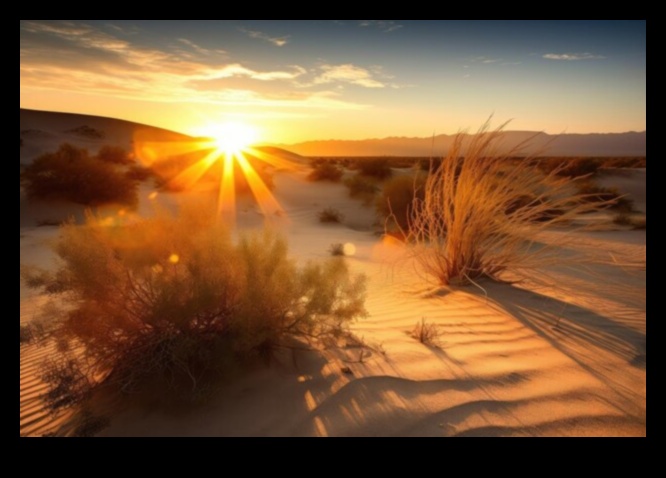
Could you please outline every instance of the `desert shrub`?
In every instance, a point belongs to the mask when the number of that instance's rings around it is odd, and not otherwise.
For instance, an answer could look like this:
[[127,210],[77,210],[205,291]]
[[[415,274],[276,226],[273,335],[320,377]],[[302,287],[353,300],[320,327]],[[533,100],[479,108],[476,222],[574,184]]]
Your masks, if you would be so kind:
[[[486,123],[473,137],[458,135],[438,168],[431,171],[426,180],[422,199],[416,198],[409,223],[409,233],[406,239],[414,256],[425,272],[442,284],[468,284],[484,277],[498,279],[508,269],[517,274],[541,265],[555,247],[533,248],[533,242],[539,233],[559,224],[564,224],[581,214],[608,206],[610,202],[605,200],[585,201],[583,195],[571,193],[571,179],[557,175],[557,169],[549,173],[541,172],[532,158],[510,159],[520,156],[516,150],[501,154],[498,148],[502,127],[490,132]],[[525,196],[535,198],[529,201],[522,200]]]
[[388,159],[384,158],[374,158],[370,159],[362,159],[358,161],[358,166],[359,174],[381,180],[391,177],[392,171]]
[[440,331],[435,324],[429,323],[426,322],[425,318],[422,318],[421,322],[417,322],[415,326],[410,333],[410,336],[414,338],[424,345],[432,346],[436,346],[439,340],[440,335],[441,335]]
[[151,177],[153,177],[153,171],[149,168],[143,166],[137,165],[132,165],[125,171],[125,177],[133,181],[143,182],[147,180]]
[[344,256],[345,254],[344,244],[342,243],[334,243],[330,245],[329,250],[332,256]]
[[334,208],[329,207],[319,212],[319,221],[323,223],[341,223],[344,217],[342,213],[338,210]]
[[30,342],[33,340],[34,336],[32,329],[30,326],[26,324],[22,324],[21,326],[20,324],[20,342],[21,344]]
[[127,178],[111,164],[93,159],[85,149],[79,149],[68,144],[63,144],[56,152],[44,154],[38,157],[24,169],[21,175],[21,182],[25,189],[28,197],[47,200],[67,200],[80,204],[94,206],[110,203],[120,203],[134,206],[137,202],[137,186],[135,182]]
[[416,176],[406,175],[394,177],[384,183],[381,191],[376,200],[376,207],[379,217],[384,221],[386,229],[390,231],[398,230],[403,232],[407,230],[409,226],[409,219],[411,215],[413,205],[415,200],[423,200],[423,187],[425,183],[425,175],[421,174],[417,174]]
[[363,307],[365,288],[363,276],[351,277],[344,262],[337,259],[298,266],[289,258],[286,241],[268,231],[245,235],[234,244],[229,233],[214,217],[190,212],[174,218],[163,214],[126,225],[109,225],[90,217],[85,226],[65,225],[55,248],[62,265],[54,273],[24,267],[22,273],[28,286],[41,288],[61,298],[65,305],[51,334],[62,345],[62,359],[46,368],[46,377],[51,386],[48,398],[54,408],[85,402],[97,392],[121,398],[129,392],[162,400],[197,400],[207,397],[219,380],[242,365],[260,357],[266,358],[292,336],[314,341],[341,333],[350,321],[365,314]]
[[127,151],[121,147],[116,146],[104,145],[98,152],[97,157],[99,160],[113,164],[122,165],[126,165],[131,164],[134,162]]
[[371,203],[379,189],[374,181],[360,175],[356,175],[345,179],[344,183],[347,187],[349,191],[349,196],[353,198],[362,200],[366,204],[371,204]]
[[313,164],[313,168],[308,177],[309,180],[314,181],[326,181],[339,182],[343,175],[343,169],[331,162],[322,162],[324,161]]
[[576,177],[594,174],[604,164],[604,159],[591,157],[578,158],[558,157],[544,158],[539,160],[539,165],[541,169],[548,173],[553,172],[559,176],[566,177]]
[[618,211],[629,212],[633,211],[633,200],[627,196],[622,194],[615,188],[600,187],[592,181],[588,180],[577,182],[578,192],[583,200],[591,202],[606,201],[610,203],[610,207]]
[[105,135],[103,131],[94,128],[87,125],[83,125],[78,127],[65,131],[75,135],[92,139],[102,139]]

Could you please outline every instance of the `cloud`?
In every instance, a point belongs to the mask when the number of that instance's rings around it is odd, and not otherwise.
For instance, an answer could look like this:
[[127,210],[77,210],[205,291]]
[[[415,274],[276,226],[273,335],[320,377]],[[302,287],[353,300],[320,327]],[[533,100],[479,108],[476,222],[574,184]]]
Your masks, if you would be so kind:
[[332,65],[325,64],[320,67],[322,73],[314,79],[314,84],[324,84],[336,82],[344,82],[368,88],[383,88],[387,85],[374,78],[371,72],[367,69],[350,64]]
[[470,60],[472,62],[476,62],[486,64],[490,64],[502,61],[502,59],[500,58],[491,58],[483,56],[479,56]]
[[393,21],[387,20],[361,20],[358,24],[359,27],[371,27],[376,28],[386,33],[388,33],[399,29],[404,26]]
[[288,43],[289,36],[276,37],[272,37],[266,34],[259,31],[252,30],[248,30],[244,28],[239,28],[239,30],[247,34],[250,38],[260,39],[271,43],[276,46],[281,47]]
[[248,67],[239,62],[220,63],[218,57],[208,55],[211,51],[185,38],[177,40],[187,51],[172,47],[162,50],[140,45],[140,32],[125,40],[82,23],[60,22],[21,22],[20,49],[20,90],[44,90],[73,92],[144,101],[256,105],[279,108],[332,109],[359,109],[368,106],[346,100],[331,88],[317,88],[313,82],[308,89],[293,90],[302,76],[322,73],[321,86],[336,79],[377,87],[368,71],[352,67],[348,70],[331,67],[327,70],[317,69],[310,73],[299,65],[264,70]]
[[284,80],[289,80],[294,79],[306,73],[305,69],[297,65],[292,66],[290,71],[267,71],[261,72],[245,67],[238,63],[234,63],[215,69],[211,69],[205,76],[211,79],[215,79],[235,77],[245,77],[257,80],[265,81]]
[[188,39],[184,38],[179,38],[176,40],[187,46],[193,50],[193,51],[202,55],[221,54],[226,54],[226,51],[219,49],[208,49],[203,47]]
[[560,54],[552,53],[549,53],[542,55],[542,58],[552,60],[576,61],[579,60],[605,59],[606,57],[600,55],[596,55],[589,53],[566,53]]

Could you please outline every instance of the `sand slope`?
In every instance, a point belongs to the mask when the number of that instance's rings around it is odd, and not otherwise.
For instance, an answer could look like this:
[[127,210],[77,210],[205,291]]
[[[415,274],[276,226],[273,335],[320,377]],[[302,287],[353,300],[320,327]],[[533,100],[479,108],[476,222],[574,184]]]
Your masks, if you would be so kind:
[[[587,275],[556,269],[551,271],[563,287],[545,287],[538,280],[520,287],[484,282],[485,292],[474,288],[440,289],[420,277],[399,246],[375,233],[373,211],[348,197],[342,184],[311,184],[305,178],[307,171],[276,173],[275,194],[288,215],[277,227],[288,237],[291,253],[300,261],[328,258],[328,247],[333,242],[354,243],[356,255],[346,258],[353,271],[367,274],[369,281],[367,308],[370,316],[354,324],[353,333],[371,348],[350,341],[345,348],[314,352],[289,353],[271,367],[258,369],[224,387],[218,398],[205,407],[178,416],[158,411],[132,411],[114,418],[102,436],[398,436],[473,436],[477,435],[528,436],[646,435],[646,378],[645,231],[612,231],[581,235],[573,247],[612,251],[617,263],[596,268]],[[38,398],[43,389],[36,364],[53,350],[24,344],[20,349],[20,435],[39,435],[56,430],[64,418],[47,414]],[[49,266],[52,256],[45,242],[56,234],[56,227],[35,227],[22,221],[20,245],[22,262]],[[264,219],[258,207],[248,200],[238,201],[239,228],[261,227]],[[423,345],[408,334],[421,319],[437,325],[440,334],[436,346]],[[21,322],[32,320],[43,298],[20,285]],[[326,206],[336,207],[346,216],[343,225],[320,225],[317,213]],[[184,196],[163,194],[156,199],[174,207]],[[645,187],[640,174],[625,179],[638,191]],[[149,211],[148,189],[142,191],[140,211]],[[35,208],[27,204],[20,214],[35,214]]]

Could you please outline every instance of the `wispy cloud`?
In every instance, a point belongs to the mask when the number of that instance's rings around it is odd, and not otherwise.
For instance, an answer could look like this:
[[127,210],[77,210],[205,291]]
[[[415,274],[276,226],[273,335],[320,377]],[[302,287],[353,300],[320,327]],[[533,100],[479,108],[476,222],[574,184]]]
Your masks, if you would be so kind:
[[[239,62],[219,63],[219,57],[207,54],[220,51],[205,48],[186,38],[177,40],[186,50],[172,47],[164,50],[143,46],[136,41],[141,35],[133,35],[129,41],[82,23],[60,22],[21,22],[20,55],[20,88],[102,94],[118,98],[137,99],[160,102],[184,102],[263,106],[292,109],[361,109],[368,106],[348,100],[325,84],[331,81],[357,82],[368,87],[376,87],[369,72],[352,68],[345,74],[345,69],[319,68],[309,71],[298,65],[268,69],[250,68]],[[301,86],[301,77],[306,75],[312,77],[323,76],[317,84],[294,91],[294,85]]]
[[404,26],[393,21],[387,20],[362,20],[358,22],[359,27],[371,27],[376,28],[386,33],[394,31],[399,29]]
[[243,28],[239,28],[240,31],[247,34],[250,38],[260,39],[271,43],[276,46],[281,47],[288,43],[289,35],[278,37],[273,37],[262,32],[254,30],[250,30]]
[[326,64],[319,68],[323,71],[314,80],[314,84],[324,84],[336,82],[344,82],[368,88],[383,88],[388,85],[375,78],[370,70],[351,64],[330,65]]
[[226,51],[219,49],[209,49],[201,46],[197,44],[191,40],[184,38],[178,38],[177,41],[191,48],[193,51],[202,55],[221,54],[226,54]]
[[576,61],[580,60],[584,60],[605,59],[606,57],[601,55],[597,55],[589,53],[560,53],[562,54],[554,53],[548,53],[543,55],[542,54],[542,58],[552,60]]
[[472,62],[486,64],[490,64],[500,62],[503,60],[500,58],[494,58],[483,56],[478,56],[480,57],[472,58],[470,61]]
[[205,77],[212,79],[235,77],[245,77],[257,80],[265,81],[282,80],[289,80],[294,79],[306,73],[305,69],[297,65],[292,66],[290,71],[258,71],[245,67],[238,63],[233,63],[217,69],[212,69],[207,72]]

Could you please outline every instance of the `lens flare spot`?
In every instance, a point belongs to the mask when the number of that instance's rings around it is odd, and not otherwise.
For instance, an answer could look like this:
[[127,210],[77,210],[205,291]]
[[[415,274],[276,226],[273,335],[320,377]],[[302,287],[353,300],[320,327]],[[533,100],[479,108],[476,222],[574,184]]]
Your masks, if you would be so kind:
[[148,197],[150,200],[154,200],[156,199],[158,194],[157,191],[152,191],[148,196]]
[[345,243],[343,246],[343,252],[345,256],[354,256],[356,252],[356,247],[354,244],[350,243]]
[[169,256],[168,261],[173,264],[177,264],[180,260],[180,258],[178,254],[177,254],[174,253]]

